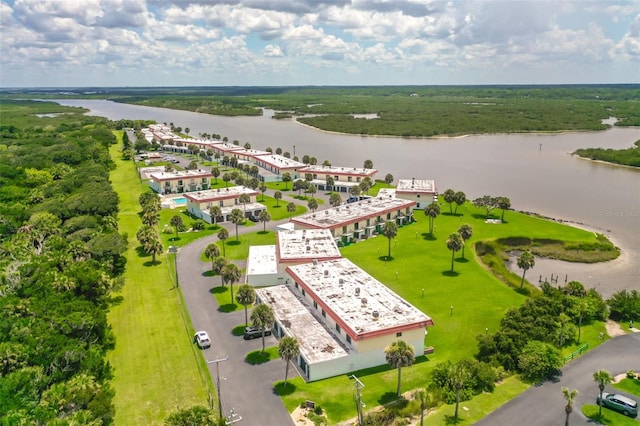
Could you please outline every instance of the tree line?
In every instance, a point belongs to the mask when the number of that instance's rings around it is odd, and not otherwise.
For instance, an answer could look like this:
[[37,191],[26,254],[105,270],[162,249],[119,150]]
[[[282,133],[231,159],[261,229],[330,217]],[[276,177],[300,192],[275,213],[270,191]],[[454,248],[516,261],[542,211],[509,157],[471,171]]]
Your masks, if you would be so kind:
[[76,110],[57,106],[54,111],[69,113],[63,118],[38,118],[34,114],[52,109],[49,104],[39,103],[2,103],[2,127],[11,131],[0,136],[0,309],[0,403],[0,416],[11,424],[111,424],[114,415],[113,392],[109,382],[113,374],[104,354],[115,344],[106,316],[111,299],[111,291],[119,286],[125,264],[126,236],[119,234],[117,226],[118,198],[109,181],[109,171],[112,165],[107,148],[116,141],[111,129],[113,124],[103,119],[76,114]]

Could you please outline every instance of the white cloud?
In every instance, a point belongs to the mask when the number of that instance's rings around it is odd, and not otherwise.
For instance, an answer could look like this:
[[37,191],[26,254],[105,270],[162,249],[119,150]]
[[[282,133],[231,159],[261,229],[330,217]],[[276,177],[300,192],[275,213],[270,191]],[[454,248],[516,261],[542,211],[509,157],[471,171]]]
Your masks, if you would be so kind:
[[[289,84],[302,78],[306,84],[353,81],[352,76],[361,84],[392,83],[397,76],[402,84],[410,83],[413,75],[416,83],[462,84],[479,83],[488,76],[504,76],[504,81],[528,83],[531,75],[548,75],[533,71],[523,74],[522,69],[550,71],[548,83],[572,82],[568,64],[580,67],[583,82],[608,82],[608,74],[636,83],[640,48],[640,1],[591,1],[509,0],[498,1],[382,0],[113,0],[0,0],[2,85],[74,85],[79,81],[107,82],[113,85],[130,85],[133,80],[155,85],[238,84]],[[439,81],[423,81],[418,76],[441,76]]]

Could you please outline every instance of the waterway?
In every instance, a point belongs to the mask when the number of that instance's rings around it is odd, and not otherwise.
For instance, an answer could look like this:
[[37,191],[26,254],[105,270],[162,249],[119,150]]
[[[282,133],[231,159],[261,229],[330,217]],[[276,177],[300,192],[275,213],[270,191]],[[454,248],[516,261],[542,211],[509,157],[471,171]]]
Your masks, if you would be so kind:
[[624,254],[616,261],[581,268],[563,262],[542,260],[526,275],[533,281],[539,275],[549,278],[552,273],[560,276],[559,285],[568,274],[568,280],[579,280],[588,287],[594,287],[607,296],[623,288],[640,289],[640,170],[584,160],[569,154],[579,148],[598,147],[619,149],[629,147],[640,138],[640,128],[614,128],[599,132],[548,134],[499,134],[433,139],[378,137],[337,134],[320,131],[289,120],[273,120],[269,110],[263,117],[221,117],[191,112],[116,103],[104,100],[58,100],[63,105],[82,106],[91,110],[90,114],[113,119],[149,119],[191,129],[189,134],[216,133],[244,144],[248,142],[256,149],[279,148],[301,157],[306,154],[316,157],[320,162],[327,159],[337,166],[361,167],[368,158],[379,171],[378,179],[390,173],[396,178],[434,179],[440,192],[448,188],[464,191],[470,200],[485,194],[509,197],[513,208],[579,224],[605,234],[623,249]]

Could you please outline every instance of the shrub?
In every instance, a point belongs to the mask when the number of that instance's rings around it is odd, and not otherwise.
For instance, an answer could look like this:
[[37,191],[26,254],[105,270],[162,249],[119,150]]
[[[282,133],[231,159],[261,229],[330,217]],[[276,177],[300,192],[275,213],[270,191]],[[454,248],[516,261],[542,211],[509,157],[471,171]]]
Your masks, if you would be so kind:
[[203,221],[199,220],[195,221],[191,224],[192,230],[197,231],[204,230],[205,226],[205,224]]

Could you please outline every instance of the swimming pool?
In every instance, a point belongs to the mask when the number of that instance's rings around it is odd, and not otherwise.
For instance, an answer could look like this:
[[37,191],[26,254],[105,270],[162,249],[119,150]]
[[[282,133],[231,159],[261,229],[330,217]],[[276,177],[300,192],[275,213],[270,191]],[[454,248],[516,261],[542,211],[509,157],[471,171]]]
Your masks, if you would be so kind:
[[173,198],[172,200],[174,204],[179,205],[186,205],[187,203],[187,199],[184,197],[179,197],[177,198]]

